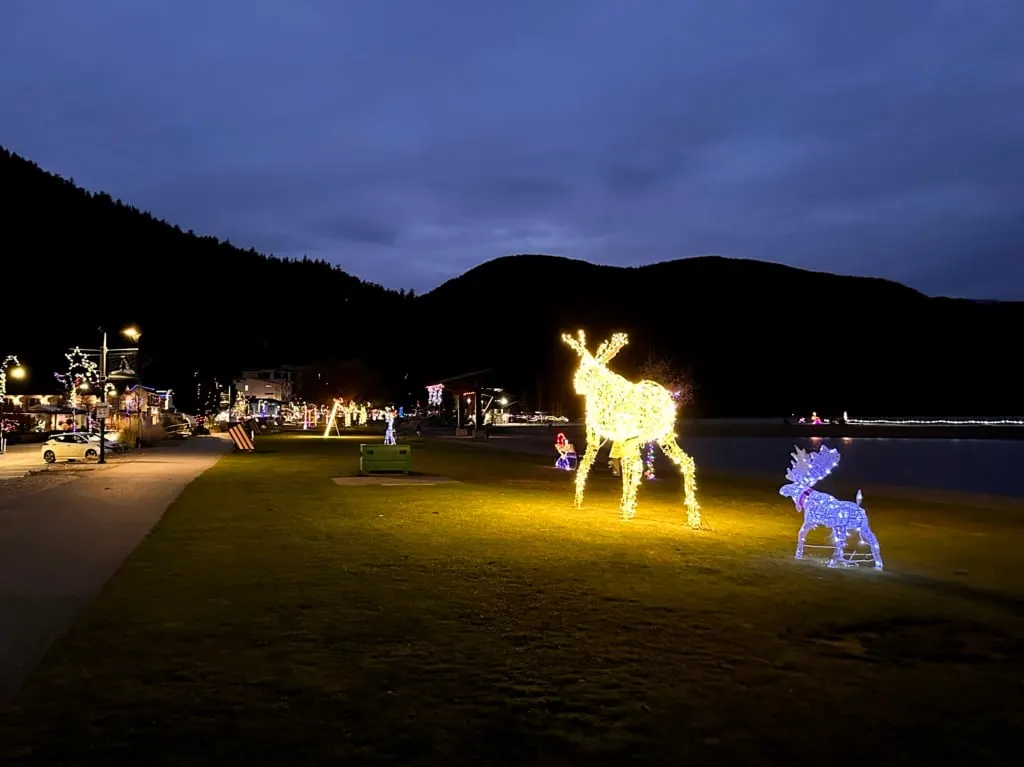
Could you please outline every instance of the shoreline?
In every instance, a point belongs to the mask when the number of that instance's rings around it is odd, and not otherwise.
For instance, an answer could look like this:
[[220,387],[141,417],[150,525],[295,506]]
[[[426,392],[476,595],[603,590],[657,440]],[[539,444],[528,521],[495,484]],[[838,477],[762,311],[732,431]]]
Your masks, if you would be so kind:
[[[974,440],[1024,440],[1024,426],[988,426],[860,425],[853,424],[827,425],[800,425],[759,421],[743,422],[723,422],[683,419],[679,424],[679,434],[698,437],[769,438],[806,438],[813,437],[839,439],[846,438]],[[492,427],[492,436],[532,434],[546,429],[557,435],[559,431],[584,430],[581,421],[549,426],[534,426],[516,425]]]
[[[1024,497],[907,485],[896,485],[869,482],[862,485],[865,495],[869,493],[883,500],[901,501],[1016,511],[1024,511]],[[488,439],[479,439],[434,433],[427,438],[447,442],[471,445],[482,448],[554,459],[554,451],[546,443],[522,438],[523,434],[516,435],[510,434],[494,436]],[[740,471],[724,469],[708,469],[706,474],[720,480],[773,485],[779,485],[778,476],[758,471]]]

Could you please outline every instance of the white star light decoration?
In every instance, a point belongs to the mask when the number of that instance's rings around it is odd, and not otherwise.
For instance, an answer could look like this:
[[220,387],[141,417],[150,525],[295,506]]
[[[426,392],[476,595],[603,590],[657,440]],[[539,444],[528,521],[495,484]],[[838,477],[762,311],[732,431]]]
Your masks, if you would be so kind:
[[79,347],[76,347],[64,355],[70,364],[66,374],[54,373],[55,377],[68,392],[69,397],[72,401],[76,400],[79,387],[84,383],[91,386],[99,381],[98,365],[90,359]]

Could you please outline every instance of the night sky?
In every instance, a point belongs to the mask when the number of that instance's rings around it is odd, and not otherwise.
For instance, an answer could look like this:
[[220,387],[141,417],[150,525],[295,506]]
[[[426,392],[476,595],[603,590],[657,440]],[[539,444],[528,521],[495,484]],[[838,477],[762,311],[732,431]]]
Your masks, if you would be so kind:
[[1018,0],[661,0],[291,0],[174,0],[6,0],[0,7],[0,144],[92,190],[103,190],[174,223],[277,255],[323,257],[364,278],[421,292],[483,261],[513,252],[543,252],[626,266],[710,253],[775,261],[822,270],[893,278],[933,294],[1024,300],[1024,4]]

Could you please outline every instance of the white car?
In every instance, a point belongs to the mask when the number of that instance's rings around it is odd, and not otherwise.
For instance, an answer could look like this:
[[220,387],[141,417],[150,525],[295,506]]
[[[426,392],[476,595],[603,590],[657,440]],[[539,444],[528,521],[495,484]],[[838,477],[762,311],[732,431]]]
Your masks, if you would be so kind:
[[[105,451],[121,452],[125,447],[119,442],[107,438],[104,440],[105,444]],[[86,435],[91,442],[98,448],[100,441],[100,435],[95,433],[88,433]]]
[[47,463],[53,463],[59,460],[91,460],[99,457],[99,445],[89,440],[86,435],[78,433],[67,433],[53,436],[41,445],[41,457]]

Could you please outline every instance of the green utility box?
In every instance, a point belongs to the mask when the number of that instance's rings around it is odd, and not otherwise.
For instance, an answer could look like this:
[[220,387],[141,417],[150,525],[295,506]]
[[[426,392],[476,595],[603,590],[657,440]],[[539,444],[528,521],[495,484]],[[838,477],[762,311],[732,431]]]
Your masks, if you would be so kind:
[[360,444],[360,475],[366,475],[377,472],[399,472],[407,474],[412,471],[411,458],[411,447],[408,445]]

